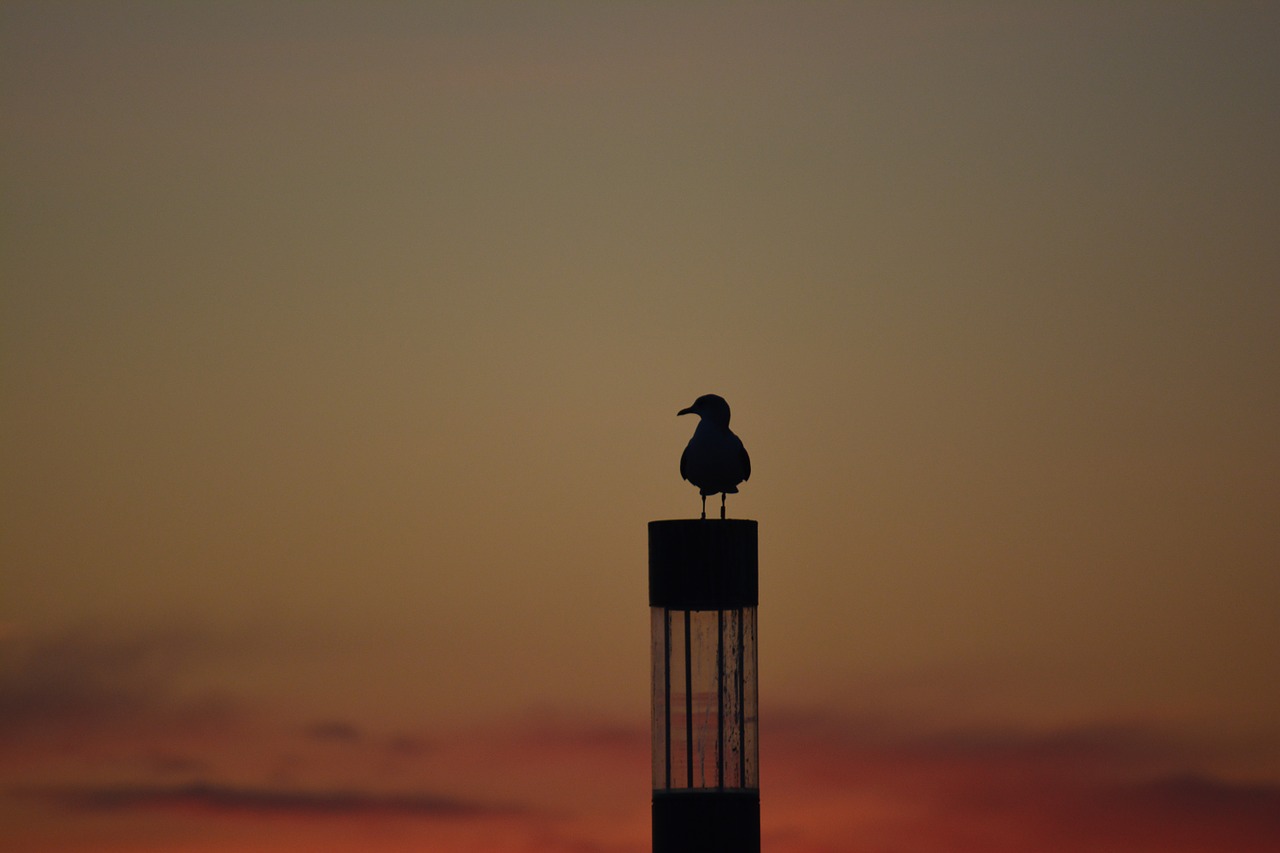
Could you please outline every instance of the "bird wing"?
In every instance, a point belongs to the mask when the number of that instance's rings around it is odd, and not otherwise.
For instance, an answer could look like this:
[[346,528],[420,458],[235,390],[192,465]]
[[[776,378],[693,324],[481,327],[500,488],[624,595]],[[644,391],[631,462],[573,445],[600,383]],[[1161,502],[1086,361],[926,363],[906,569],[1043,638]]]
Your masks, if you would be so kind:
[[740,449],[740,456],[743,473],[743,481],[747,481],[749,479],[751,471],[751,464],[749,455],[744,446],[739,441]]

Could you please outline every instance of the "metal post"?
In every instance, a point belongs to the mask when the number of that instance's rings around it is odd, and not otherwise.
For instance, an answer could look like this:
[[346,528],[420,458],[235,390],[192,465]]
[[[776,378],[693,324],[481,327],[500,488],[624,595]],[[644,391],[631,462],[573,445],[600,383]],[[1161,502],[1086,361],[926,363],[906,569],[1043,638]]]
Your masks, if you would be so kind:
[[649,522],[649,568],[651,623],[653,762],[653,853],[760,853],[756,612],[758,604],[758,529],[755,520],[692,519]]

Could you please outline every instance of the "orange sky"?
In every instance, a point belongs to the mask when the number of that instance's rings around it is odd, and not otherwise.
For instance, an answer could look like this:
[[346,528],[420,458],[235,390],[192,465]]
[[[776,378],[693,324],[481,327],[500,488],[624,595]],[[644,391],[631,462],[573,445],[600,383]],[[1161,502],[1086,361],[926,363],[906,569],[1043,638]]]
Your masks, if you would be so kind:
[[0,823],[20,850],[647,850],[648,840],[646,521],[696,514],[697,491],[679,478],[676,461],[693,425],[674,414],[704,392],[726,396],[754,467],[729,514],[760,520],[761,817],[769,851],[1272,850],[1280,836],[1280,524],[1280,160],[1280,16],[1269,4],[592,3],[37,3],[0,8],[3,181],[0,214]]

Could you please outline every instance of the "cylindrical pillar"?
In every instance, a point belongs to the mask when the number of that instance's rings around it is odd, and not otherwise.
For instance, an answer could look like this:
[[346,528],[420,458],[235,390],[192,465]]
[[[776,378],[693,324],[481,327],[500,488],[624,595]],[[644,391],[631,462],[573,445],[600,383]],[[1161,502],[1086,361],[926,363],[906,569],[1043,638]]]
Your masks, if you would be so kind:
[[649,523],[649,568],[652,674],[653,853],[758,853],[760,846],[759,822],[756,615],[758,603],[757,522],[750,520],[657,520]]

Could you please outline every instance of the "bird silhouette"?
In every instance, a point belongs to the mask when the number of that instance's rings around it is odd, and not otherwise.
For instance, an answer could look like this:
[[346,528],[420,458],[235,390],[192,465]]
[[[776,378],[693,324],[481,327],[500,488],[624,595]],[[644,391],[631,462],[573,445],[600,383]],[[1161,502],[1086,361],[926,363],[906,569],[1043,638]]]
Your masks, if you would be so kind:
[[706,519],[705,500],[708,495],[721,493],[721,519],[725,519],[725,501],[727,493],[737,493],[739,484],[750,478],[750,458],[740,439],[729,429],[730,409],[726,401],[718,395],[707,394],[698,397],[692,405],[679,411],[677,415],[696,414],[701,418],[681,457],[680,472],[683,478],[699,488],[702,500],[702,519]]

